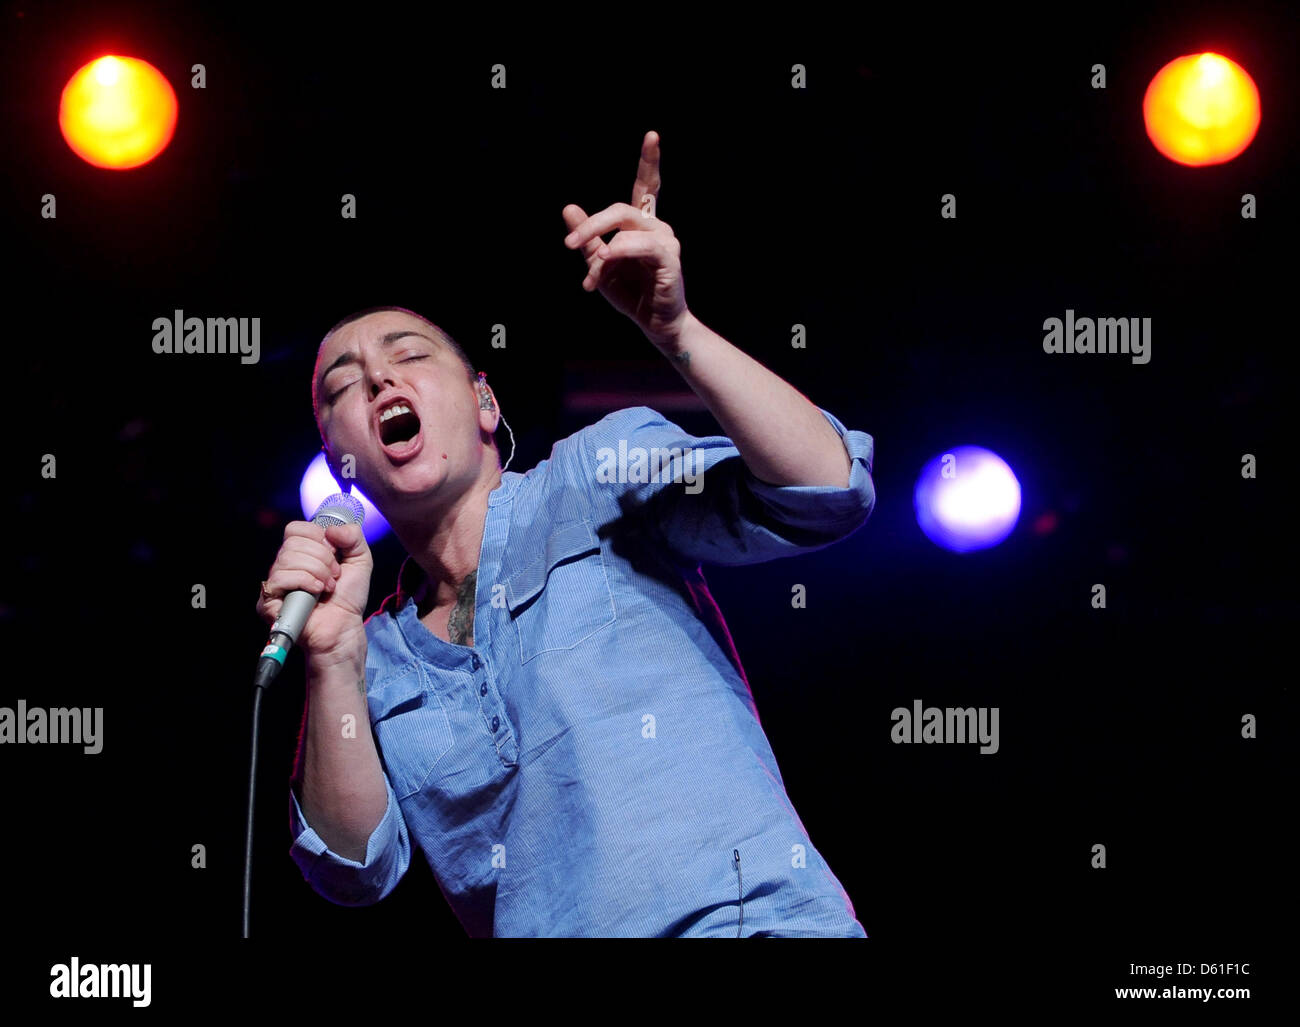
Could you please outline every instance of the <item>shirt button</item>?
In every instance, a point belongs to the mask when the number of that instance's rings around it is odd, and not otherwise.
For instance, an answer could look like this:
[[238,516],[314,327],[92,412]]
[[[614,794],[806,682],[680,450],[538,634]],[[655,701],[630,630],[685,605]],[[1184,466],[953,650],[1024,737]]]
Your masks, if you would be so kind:
[[480,666],[480,660],[475,653],[472,657],[472,665],[473,669],[477,670]]
[[480,685],[480,695],[485,696],[487,692],[488,688],[485,682]]
[[492,729],[495,733],[498,729],[499,723],[499,718],[495,715],[492,719]]

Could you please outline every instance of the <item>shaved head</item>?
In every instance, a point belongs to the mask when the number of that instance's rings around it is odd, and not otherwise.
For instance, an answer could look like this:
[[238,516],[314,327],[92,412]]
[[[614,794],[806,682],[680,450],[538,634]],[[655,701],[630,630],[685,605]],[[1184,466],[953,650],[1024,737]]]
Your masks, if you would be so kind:
[[[349,456],[348,474],[387,518],[410,516],[414,527],[443,498],[501,472],[494,433],[501,419],[489,387],[482,383],[465,353],[445,331],[415,312],[401,306],[361,310],[336,323],[322,340],[313,371],[312,394],[317,426],[331,473],[346,490],[342,461]],[[375,402],[403,401],[406,410],[381,420]]]
[[342,328],[371,315],[382,313],[401,313],[419,321],[429,329],[436,340],[453,352],[465,368],[470,384],[476,383],[477,375],[466,353],[452,337],[438,326],[413,310],[398,306],[378,306],[360,310],[346,316],[329,329],[319,344],[312,384],[312,400],[314,417],[320,432],[320,382],[326,369],[320,366],[320,357],[330,339]]

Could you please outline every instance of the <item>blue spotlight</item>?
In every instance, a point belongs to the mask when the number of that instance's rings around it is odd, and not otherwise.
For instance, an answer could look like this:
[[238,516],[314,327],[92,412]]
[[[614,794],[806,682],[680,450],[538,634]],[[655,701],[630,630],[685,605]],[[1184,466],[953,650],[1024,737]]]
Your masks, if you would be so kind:
[[937,545],[955,552],[965,552],[991,547],[1003,541],[1016,526],[1021,508],[1020,485],[1010,467],[995,453],[978,446],[962,446],[937,456],[926,464],[917,480],[914,501],[918,524],[926,536]]
[[[302,476],[300,487],[300,501],[305,518],[309,521],[324,499],[343,490],[331,473],[324,453],[319,451]],[[363,529],[368,545],[372,545],[391,529],[389,524],[364,494],[354,484],[350,493],[361,501],[365,514]]]

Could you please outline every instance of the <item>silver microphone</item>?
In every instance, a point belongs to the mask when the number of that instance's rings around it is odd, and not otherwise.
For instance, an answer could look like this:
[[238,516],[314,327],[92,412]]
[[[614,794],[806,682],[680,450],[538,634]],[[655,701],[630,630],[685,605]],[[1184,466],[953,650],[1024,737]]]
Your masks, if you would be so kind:
[[[317,596],[305,590],[295,590],[285,595],[279,616],[272,626],[268,641],[260,656],[255,676],[255,686],[266,689],[277,676],[317,602]],[[311,522],[324,528],[346,524],[363,524],[364,510],[359,500],[349,494],[337,493],[322,501]]]

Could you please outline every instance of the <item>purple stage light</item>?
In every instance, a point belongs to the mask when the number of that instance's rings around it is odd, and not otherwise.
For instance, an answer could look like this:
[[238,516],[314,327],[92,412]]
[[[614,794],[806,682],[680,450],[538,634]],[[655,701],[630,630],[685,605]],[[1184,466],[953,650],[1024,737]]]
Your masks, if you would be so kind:
[[1017,524],[1021,506],[1020,485],[1010,467],[995,453],[978,446],[962,446],[941,454],[926,464],[918,478],[913,496],[918,526],[937,545],[955,552],[965,552],[992,547],[1005,539]]
[[[303,511],[303,519],[310,520],[324,499],[343,490],[331,473],[324,452],[319,452],[303,474],[300,486],[300,501]],[[361,501],[365,514],[363,530],[368,545],[372,545],[390,530],[390,525],[354,483],[350,493]]]

